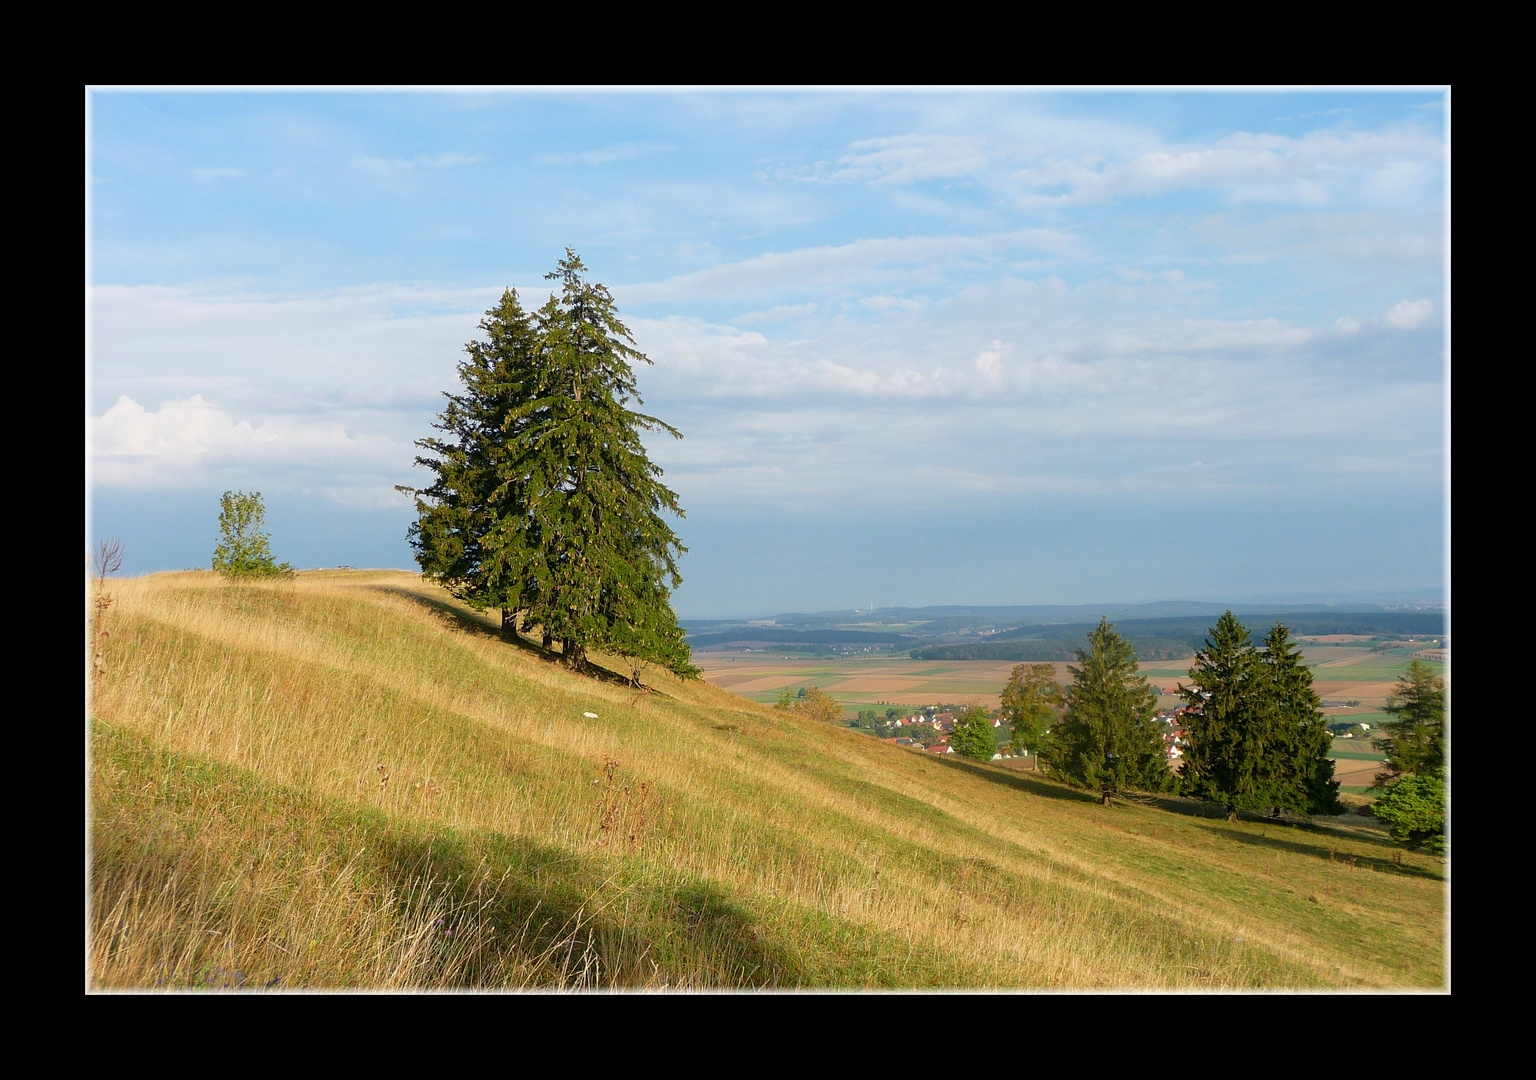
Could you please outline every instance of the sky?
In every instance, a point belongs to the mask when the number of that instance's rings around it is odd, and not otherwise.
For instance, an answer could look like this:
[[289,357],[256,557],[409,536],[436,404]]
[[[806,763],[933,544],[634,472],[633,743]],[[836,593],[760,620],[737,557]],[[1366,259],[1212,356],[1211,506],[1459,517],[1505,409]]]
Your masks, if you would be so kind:
[[739,91],[207,92],[92,90],[87,102],[87,537],[121,536],[126,574],[210,565],[221,491],[262,491],[275,555],[298,566],[415,567],[405,537],[414,509],[395,486],[431,482],[414,461],[483,312],[510,286],[535,308],[552,287],[543,279],[569,246],[612,293],[648,364],[637,372],[645,409],[684,433],[646,442],[684,508],[679,616],[705,618],[904,605],[1134,603],[1158,600],[1439,602],[1447,576],[1449,95],[1440,91],[1320,92]]

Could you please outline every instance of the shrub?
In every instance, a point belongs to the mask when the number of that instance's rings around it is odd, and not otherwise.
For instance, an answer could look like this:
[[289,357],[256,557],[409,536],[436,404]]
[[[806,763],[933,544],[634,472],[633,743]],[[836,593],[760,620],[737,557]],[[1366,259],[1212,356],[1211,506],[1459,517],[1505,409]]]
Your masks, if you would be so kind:
[[1372,809],[1375,816],[1389,824],[1392,838],[1411,847],[1442,854],[1446,850],[1445,826],[1445,798],[1444,783],[1439,777],[1409,775],[1388,787],[1384,795],[1375,802]]
[[214,552],[211,568],[231,579],[292,574],[293,569],[288,563],[276,564],[270,550],[270,538],[262,529],[265,511],[260,492],[250,494],[226,491],[221,498],[220,527],[220,540]]
[[802,689],[796,696],[792,696],[787,688],[782,692],[776,707],[797,713],[812,719],[833,723],[842,717],[842,706],[827,693],[814,686],[807,689]]
[[991,725],[991,720],[986,709],[978,706],[967,710],[956,719],[950,742],[951,748],[957,753],[974,760],[989,760],[997,750],[996,740]]

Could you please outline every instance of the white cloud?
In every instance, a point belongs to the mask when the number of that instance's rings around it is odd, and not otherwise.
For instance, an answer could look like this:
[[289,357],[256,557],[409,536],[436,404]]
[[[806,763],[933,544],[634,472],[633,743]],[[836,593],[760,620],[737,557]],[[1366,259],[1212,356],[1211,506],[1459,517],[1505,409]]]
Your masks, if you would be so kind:
[[968,258],[990,258],[1021,248],[1063,255],[1080,255],[1085,248],[1081,240],[1070,233],[1052,229],[1022,229],[1003,233],[979,236],[901,237],[865,240],[763,255],[662,281],[614,287],[615,296],[628,303],[675,301],[788,289],[804,289],[832,282],[853,283],[901,267],[917,267],[930,276],[940,265]]
[[909,134],[858,141],[850,145],[849,152],[838,161],[839,169],[832,174],[834,179],[863,180],[892,185],[934,179],[958,177],[981,171],[988,164],[980,140],[969,136]]
[[648,142],[644,143],[624,142],[600,149],[574,152],[540,154],[536,159],[540,164],[561,165],[577,164],[601,165],[640,158],[668,151],[671,147],[663,143]]
[[816,302],[794,305],[782,305],[763,311],[753,311],[737,316],[734,321],[744,325],[756,323],[773,323],[790,321],[813,315],[819,306]]
[[1013,173],[1013,180],[1025,190],[1021,198],[1026,206],[1073,205],[1120,197],[1149,195],[1184,189],[1202,189],[1223,192],[1232,202],[1262,202],[1310,206],[1327,204],[1352,195],[1396,203],[1426,196],[1443,160],[1444,144],[1436,137],[1415,128],[1381,132],[1317,132],[1298,137],[1240,132],[1203,146],[1158,149],[1121,160],[1089,154],[1074,158],[1047,156]]
[[170,487],[205,478],[216,472],[231,472],[283,481],[293,472],[321,468],[335,474],[402,467],[407,448],[379,435],[349,435],[340,420],[303,417],[268,417],[256,422],[238,419],[197,394],[187,399],[164,402],[155,413],[125,395],[99,417],[89,420],[87,434],[96,483],[134,488]]
[[907,311],[913,311],[920,310],[924,305],[922,300],[898,297],[882,294],[860,298],[859,302],[863,307],[877,311],[887,311],[895,309]]
[[1313,273],[1301,260],[1348,266],[1347,275],[1355,279],[1362,269],[1376,275],[1402,273],[1413,276],[1436,272],[1440,264],[1444,232],[1442,215],[1437,209],[1418,213],[1387,213],[1378,211],[1287,213],[1262,218],[1247,212],[1227,212],[1205,216],[1192,224],[1189,235],[1222,262],[1244,264],[1288,262],[1296,276]]
[[1231,372],[1232,365],[1261,365],[1274,355],[1294,353],[1314,340],[1312,331],[1273,319],[1221,320],[1181,317],[1177,310],[1186,292],[1201,292],[1201,284],[1159,277],[1128,292],[1125,286],[1102,282],[1072,288],[1056,278],[1033,281],[1015,279],[964,289],[952,297],[920,304],[889,298],[865,298],[860,304],[874,319],[852,320],[839,313],[804,318],[790,338],[777,338],[687,318],[635,321],[634,332],[656,364],[646,393],[676,401],[801,402],[831,398],[851,401],[928,402],[932,408],[960,408],[962,402],[1005,401],[1040,413],[1040,424],[1081,428],[1125,411],[1125,423],[1140,428],[1153,421],[1135,402],[1162,395],[1170,384],[1189,395],[1200,378],[1228,384],[1227,397],[1240,393],[1243,382]]
[[1434,306],[1428,298],[1412,301],[1404,300],[1391,307],[1382,317],[1385,325],[1394,329],[1412,330],[1423,324],[1433,314]]
[[420,154],[409,158],[399,157],[387,159],[373,156],[365,156],[354,159],[354,165],[366,171],[382,174],[394,174],[411,171],[419,168],[434,169],[448,168],[482,163],[488,160],[485,156],[456,153],[446,153],[435,155]]
[[380,285],[291,295],[254,293],[235,286],[102,286],[91,289],[94,388],[111,400],[124,393],[139,399],[170,399],[214,392],[226,406],[248,413],[295,411],[307,408],[414,409],[453,382],[455,365],[481,314],[493,304],[500,290]]
[[[688,498],[884,497],[946,497],[942,469],[982,474],[1002,492],[1046,491],[1060,479],[1083,490],[1138,481],[1159,489],[1249,483],[1247,465],[1195,479],[1162,461],[1160,446],[1199,438],[1222,446],[1316,437],[1345,448],[1397,430],[1406,411],[1438,416],[1429,401],[1405,401],[1404,368],[1385,383],[1342,357],[1370,357],[1383,341],[1386,317],[1314,328],[1274,318],[1208,317],[1209,281],[1158,270],[1071,285],[1061,278],[1001,278],[914,300],[882,292],[749,312],[729,326],[690,316],[627,319],[639,345],[656,363],[637,372],[646,408],[683,429],[686,441],[647,440]],[[106,407],[89,425],[95,479],[110,486],[171,486],[209,481],[276,491],[283,485],[384,506],[399,502],[390,486],[418,479],[410,441],[428,434],[465,342],[500,290],[384,285],[303,295],[259,295],[228,288],[109,287],[93,290],[94,384]],[[872,263],[925,250],[922,238],[904,245],[816,249],[794,266],[804,274],[842,263],[852,278]],[[939,252],[989,250],[976,238],[939,238]],[[770,264],[724,269],[748,276],[713,288],[783,271]],[[1088,460],[1109,437],[1120,447],[1113,462]],[[164,401],[153,413],[138,403]]]

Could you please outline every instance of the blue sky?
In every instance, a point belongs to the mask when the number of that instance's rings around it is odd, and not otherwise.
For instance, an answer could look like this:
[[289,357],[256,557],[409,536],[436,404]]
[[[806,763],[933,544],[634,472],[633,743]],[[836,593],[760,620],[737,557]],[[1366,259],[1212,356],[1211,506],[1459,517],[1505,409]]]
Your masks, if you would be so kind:
[[409,503],[392,487],[423,479],[411,463],[481,313],[508,284],[536,306],[546,273],[569,245],[609,287],[652,365],[638,376],[647,407],[686,435],[649,444],[686,509],[679,614],[698,618],[875,605],[1437,597],[1444,574],[1447,110],[1441,92],[1311,93],[175,93],[103,91],[89,100],[90,261],[87,429],[92,532],[124,537],[130,573],[208,564],[221,490],[262,490],[277,554],[299,565],[409,566]]

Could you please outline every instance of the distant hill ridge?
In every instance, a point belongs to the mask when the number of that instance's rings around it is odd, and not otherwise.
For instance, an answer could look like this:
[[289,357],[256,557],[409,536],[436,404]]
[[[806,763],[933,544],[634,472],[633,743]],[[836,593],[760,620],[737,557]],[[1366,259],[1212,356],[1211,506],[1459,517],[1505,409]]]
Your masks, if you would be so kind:
[[[915,659],[1051,661],[1072,659],[1096,620],[1071,623],[1035,622],[986,634],[982,640],[965,633],[971,626],[953,626],[922,634],[844,629],[801,629],[790,626],[740,626],[730,629],[691,630],[687,641],[695,649],[719,648],[733,644],[774,643],[789,645],[859,645],[909,648]],[[1445,615],[1433,612],[1323,612],[1295,610],[1238,613],[1258,637],[1277,621],[1286,625],[1294,635],[1444,635]],[[1177,659],[1189,656],[1202,645],[1215,615],[1207,614],[1112,620],[1143,659]]]
[[1280,613],[1309,615],[1406,614],[1443,616],[1443,607],[1406,610],[1365,603],[1344,604],[1227,604],[1191,601],[1163,601],[1138,604],[1107,603],[1103,604],[1001,606],[952,605],[836,610],[811,613],[793,612],[752,619],[682,619],[679,623],[692,632],[753,624],[775,623],[790,627],[830,626],[875,620],[882,623],[925,622],[957,618],[1002,623],[1006,622],[1045,624],[1096,623],[1101,616],[1116,620],[1217,616],[1230,609],[1238,616]]

